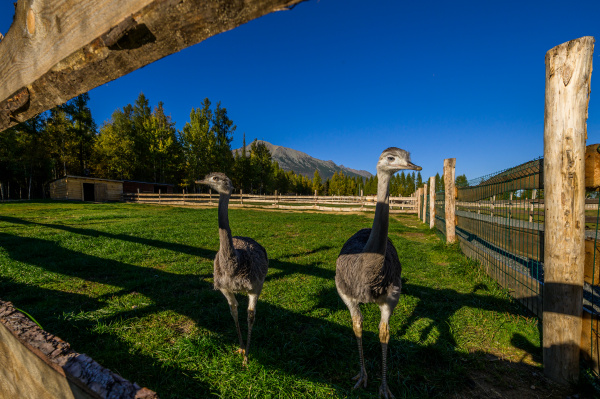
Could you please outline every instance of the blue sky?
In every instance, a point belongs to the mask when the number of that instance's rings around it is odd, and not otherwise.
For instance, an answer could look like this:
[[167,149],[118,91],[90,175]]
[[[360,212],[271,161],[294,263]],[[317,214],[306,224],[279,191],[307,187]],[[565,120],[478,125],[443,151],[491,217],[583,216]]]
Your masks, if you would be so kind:
[[[248,141],[256,138],[305,152],[315,157],[374,173],[377,160],[382,150],[392,145],[411,151],[413,163],[423,166],[423,178],[441,172],[444,158],[457,157],[457,175],[464,174],[470,179],[509,167],[543,155],[545,53],[554,46],[582,36],[593,36],[600,41],[600,1],[484,1],[314,0],[300,4],[291,11],[270,14],[165,58],[90,92],[92,113],[98,125],[109,119],[114,110],[134,101],[142,91],[154,106],[161,100],[180,130],[188,120],[191,108],[200,106],[206,96],[214,103],[220,100],[237,126],[232,148],[240,147],[244,131]],[[592,75],[592,92],[589,106],[588,144],[600,142],[600,98],[596,99],[600,76],[596,70]],[[12,1],[1,1],[0,6],[0,32],[6,34],[14,12]],[[593,64],[600,65],[600,50],[597,43]]]

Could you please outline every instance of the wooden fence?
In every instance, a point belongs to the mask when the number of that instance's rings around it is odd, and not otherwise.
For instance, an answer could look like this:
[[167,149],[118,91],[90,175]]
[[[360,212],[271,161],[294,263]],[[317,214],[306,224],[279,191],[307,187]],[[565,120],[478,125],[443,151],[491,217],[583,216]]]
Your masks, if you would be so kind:
[[458,242],[466,255],[479,261],[485,271],[533,313],[542,319],[544,373],[553,380],[564,383],[572,383],[578,380],[580,358],[587,360],[593,371],[600,377],[600,336],[598,328],[600,321],[600,290],[598,274],[600,254],[597,243],[599,218],[597,200],[586,201],[586,190],[598,190],[600,186],[600,145],[585,146],[594,38],[584,37],[553,48],[546,55],[546,102],[544,124],[544,157],[514,167],[481,179],[467,187],[455,188],[454,183],[455,157],[444,160],[445,192],[424,198],[423,202],[436,201],[436,215],[424,215],[435,219],[435,225],[446,237],[447,243]]
[[[367,212],[375,210],[376,202],[376,196],[299,196],[265,195],[232,194],[229,203],[230,207],[245,207],[299,211],[306,210],[333,212]],[[180,206],[218,206],[219,194],[157,194],[132,193],[123,195],[123,202]],[[390,213],[417,213],[417,197],[390,197]]]

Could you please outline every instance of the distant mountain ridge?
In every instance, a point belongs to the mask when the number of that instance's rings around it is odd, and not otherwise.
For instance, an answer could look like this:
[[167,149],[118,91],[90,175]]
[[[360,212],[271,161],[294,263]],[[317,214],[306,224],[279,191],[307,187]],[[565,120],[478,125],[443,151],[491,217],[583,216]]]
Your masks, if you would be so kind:
[[[274,161],[277,161],[281,169],[288,171],[292,171],[310,178],[314,177],[314,171],[318,170],[321,177],[324,180],[332,177],[334,173],[341,171],[348,176],[357,176],[369,178],[373,175],[369,172],[364,170],[357,170],[341,165],[337,166],[332,160],[325,161],[315,158],[305,153],[290,148],[274,145],[266,141],[258,140],[258,142],[263,143],[269,150]],[[239,152],[241,154],[242,148],[233,150],[234,155]],[[248,155],[250,151],[250,143],[245,147]]]

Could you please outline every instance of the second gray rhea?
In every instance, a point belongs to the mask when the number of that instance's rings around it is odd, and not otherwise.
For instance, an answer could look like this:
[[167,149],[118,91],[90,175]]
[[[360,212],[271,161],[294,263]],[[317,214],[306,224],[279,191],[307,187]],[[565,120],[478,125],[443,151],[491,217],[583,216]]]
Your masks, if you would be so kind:
[[[214,264],[214,288],[220,290],[227,299],[231,314],[234,320],[237,331],[240,347],[239,352],[244,354],[243,365],[247,365],[252,329],[255,319],[256,305],[263,286],[268,269],[268,258],[266,250],[256,241],[249,237],[232,236],[229,224],[228,213],[229,200],[234,188],[230,179],[224,173],[214,172],[209,174],[202,180],[195,181],[197,183],[207,185],[219,193],[218,220],[220,247],[215,257]],[[238,303],[235,297],[235,293],[248,293],[248,328],[246,346],[243,341],[238,319]]]

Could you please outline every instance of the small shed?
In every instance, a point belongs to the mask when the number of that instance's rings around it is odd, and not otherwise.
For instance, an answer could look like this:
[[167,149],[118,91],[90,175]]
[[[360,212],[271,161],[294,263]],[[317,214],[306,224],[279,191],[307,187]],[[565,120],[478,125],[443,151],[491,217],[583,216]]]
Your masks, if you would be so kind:
[[50,196],[53,199],[70,200],[95,201],[96,202],[111,201],[121,201],[123,192],[123,181],[77,176],[66,176],[50,182]]
[[123,183],[123,193],[155,193],[172,194],[174,186],[173,184],[155,183],[125,180]]

